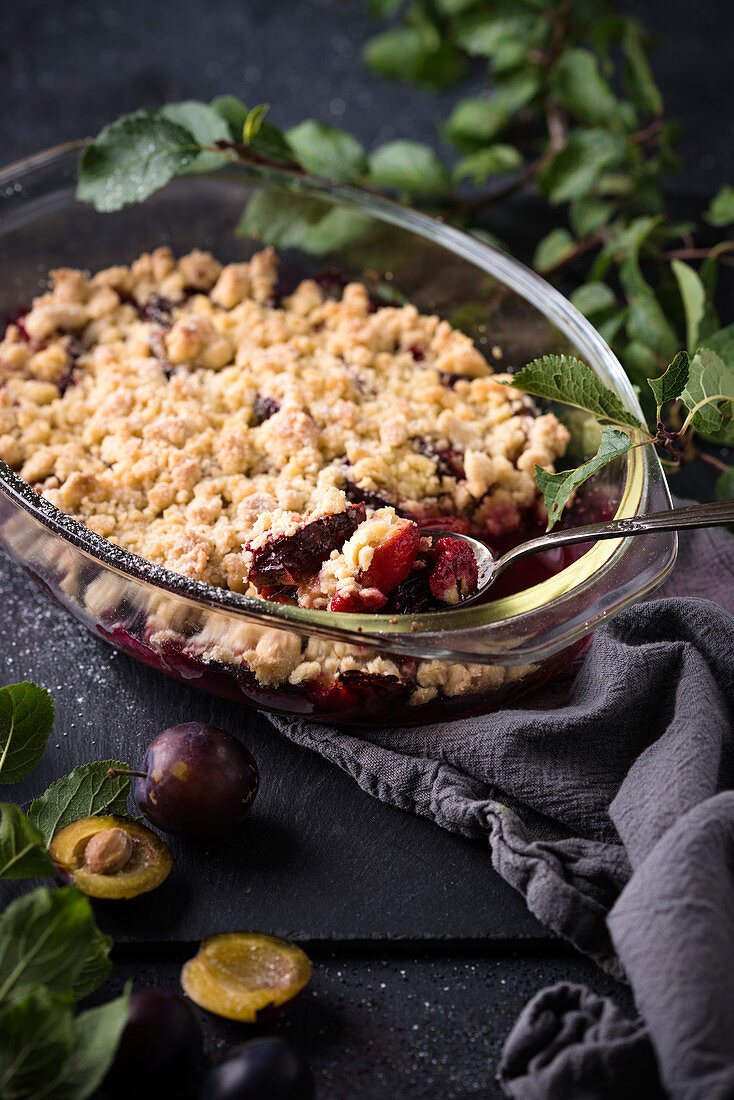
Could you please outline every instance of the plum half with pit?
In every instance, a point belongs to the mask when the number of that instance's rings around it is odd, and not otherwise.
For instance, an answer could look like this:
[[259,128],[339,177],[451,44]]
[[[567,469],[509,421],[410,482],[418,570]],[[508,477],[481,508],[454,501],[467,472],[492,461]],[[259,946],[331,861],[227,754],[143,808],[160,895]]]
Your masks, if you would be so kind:
[[203,1044],[201,1028],[195,1010],[180,994],[170,990],[156,988],[132,992],[127,1018],[114,1061],[103,1084],[103,1094],[112,1097],[138,1097],[189,1096],[203,1057]]
[[313,1077],[307,1062],[291,1043],[279,1036],[262,1036],[250,1040],[234,1050],[208,1070],[201,1083],[198,1100],[312,1100],[314,1093]]
[[251,806],[258,790],[259,776],[255,760],[245,746],[233,736],[216,727],[195,721],[174,726],[162,732],[148,747],[134,786],[134,797],[141,811],[152,823],[165,832],[188,837],[213,837],[229,831],[237,826]]
[[62,879],[72,883],[83,893],[92,898],[115,900],[132,898],[156,888],[166,879],[172,867],[172,856],[166,844],[148,828],[138,822],[114,815],[97,815],[77,820],[62,828],[53,838],[49,847],[50,854]]

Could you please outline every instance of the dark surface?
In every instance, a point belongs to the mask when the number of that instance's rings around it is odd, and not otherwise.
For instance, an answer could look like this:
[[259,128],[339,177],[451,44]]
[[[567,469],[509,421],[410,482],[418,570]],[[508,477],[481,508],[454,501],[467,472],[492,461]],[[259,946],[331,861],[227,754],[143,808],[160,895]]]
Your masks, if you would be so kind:
[[[321,941],[308,945],[316,961],[314,984],[277,1029],[303,1043],[314,1066],[321,1100],[496,1097],[495,1068],[501,1044],[523,1003],[542,985],[563,978],[585,982],[600,993],[625,993],[590,963],[546,937],[515,894],[490,870],[487,850],[371,800],[335,768],[279,738],[263,718],[174,684],[96,641],[28,585],[5,561],[0,568],[0,633],[1,683],[33,676],[52,691],[59,713],[47,758],[19,798],[34,793],[72,764],[109,755],[137,758],[160,728],[193,717],[239,732],[260,765],[263,785],[251,818],[237,835],[220,844],[195,848],[173,842],[179,860],[169,884],[150,898],[98,913],[119,941],[147,939],[149,947],[121,944],[114,976],[99,994],[106,1000],[130,976],[138,987],[177,984],[178,966],[195,945],[155,946],[159,939],[191,939],[236,924]],[[355,131],[368,146],[399,136],[430,141],[455,95],[430,96],[374,78],[360,65],[359,47],[371,28],[362,0],[158,0],[44,2],[0,0],[0,164],[90,132],[121,112],[174,99],[233,92],[249,102],[270,101],[274,122],[287,127],[308,114]],[[668,185],[683,210],[734,177],[730,9],[722,0],[705,0],[692,11],[682,0],[626,0],[626,4],[663,40],[654,65],[672,115],[683,117],[685,172]],[[451,937],[439,955],[424,946],[377,943],[369,953],[348,940],[386,936]],[[212,1052],[248,1036],[252,1030],[206,1018],[205,1030]],[[698,464],[675,483],[681,495],[710,497],[714,473]],[[473,936],[486,940],[473,948],[456,942]],[[479,69],[465,90],[475,90],[482,80]]]

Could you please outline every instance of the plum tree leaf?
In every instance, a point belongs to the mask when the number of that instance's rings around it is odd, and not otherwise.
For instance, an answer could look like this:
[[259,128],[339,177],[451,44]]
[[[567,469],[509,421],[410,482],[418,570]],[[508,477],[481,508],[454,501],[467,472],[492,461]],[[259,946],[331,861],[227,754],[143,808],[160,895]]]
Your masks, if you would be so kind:
[[62,1069],[74,1046],[74,1023],[71,999],[68,995],[51,992],[42,986],[27,991],[14,1003],[0,1006],[0,1096],[15,1100],[34,1100],[47,1095],[44,1088]]
[[599,379],[587,364],[572,356],[548,355],[531,362],[515,375],[509,384],[536,396],[547,398],[584,409],[592,413],[601,424],[621,426],[646,431],[640,419],[624,407],[617,395]]
[[129,985],[120,997],[79,1014],[73,1022],[72,1047],[55,1076],[50,1078],[38,1094],[38,1100],[85,1100],[95,1092],[105,1077],[114,1059],[128,1015],[130,994]]
[[692,267],[680,260],[673,260],[671,266],[677,281],[683,303],[686,321],[687,347],[689,355],[694,355],[697,350],[701,325],[705,315],[707,294],[703,283],[699,275]]
[[142,110],[116,120],[104,128],[82,153],[79,164],[77,198],[90,204],[99,212],[111,212],[133,203],[141,202],[166,185],[175,176],[188,170],[200,153],[201,148],[192,132],[158,112]]
[[0,784],[16,783],[32,772],[40,761],[45,751],[47,740],[53,726],[54,708],[50,694],[44,689],[28,681],[18,684],[8,685],[0,690]]
[[428,146],[414,141],[404,140],[395,140],[378,147],[369,155],[369,173],[371,181],[379,187],[400,192],[407,192],[418,195],[431,195],[440,194],[445,188],[448,182],[448,173],[434,151]]
[[363,147],[359,141],[350,134],[312,119],[307,119],[285,133],[285,137],[289,147],[303,168],[310,173],[340,182],[353,182],[366,171],[367,163]]
[[711,202],[705,215],[707,222],[716,227],[722,227],[734,223],[734,186],[724,185]]
[[29,822],[36,828],[47,846],[59,830],[72,822],[88,816],[104,813],[122,816],[127,815],[127,802],[130,786],[130,778],[125,776],[108,777],[107,772],[109,768],[130,769],[130,764],[113,760],[91,762],[76,768],[70,773],[54,781],[43,794],[32,802],[28,812]]
[[713,350],[703,346],[691,360],[688,383],[682,394],[682,400],[688,410],[686,424],[690,422],[696,431],[705,436],[716,436],[716,441],[726,444],[734,443],[734,367],[730,366]]
[[661,407],[668,401],[678,399],[685,389],[689,376],[689,355],[682,350],[675,357],[662,376],[658,378],[648,378],[647,380],[655,398],[657,407],[658,418],[659,420]]
[[42,887],[11,902],[0,916],[0,1005],[18,998],[39,985],[44,985],[53,992],[71,991],[74,995],[84,995],[97,985],[112,966],[106,958],[113,941],[97,930],[89,900],[73,887],[52,890]]
[[558,522],[568,501],[575,490],[599,470],[630,450],[632,443],[628,434],[618,429],[607,426],[602,429],[601,443],[595,456],[575,469],[558,473],[550,473],[539,466],[535,465],[535,480],[542,493],[548,513],[548,531]]
[[41,835],[17,806],[10,803],[0,803],[0,811],[2,815],[0,822],[0,879],[11,879],[51,877],[54,873],[54,867]]

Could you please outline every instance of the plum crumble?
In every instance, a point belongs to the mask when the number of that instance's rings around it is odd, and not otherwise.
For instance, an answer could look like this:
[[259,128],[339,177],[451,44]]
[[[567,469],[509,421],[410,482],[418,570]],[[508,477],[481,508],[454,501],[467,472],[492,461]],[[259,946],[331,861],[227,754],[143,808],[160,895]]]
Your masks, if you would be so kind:
[[[467,336],[436,316],[422,315],[413,305],[374,305],[362,283],[304,279],[286,298],[276,295],[277,257],[271,248],[225,266],[199,249],[178,259],[165,247],[92,275],[66,268],[50,272],[50,287],[23,316],[7,326],[0,347],[0,457],[42,496],[115,544],[184,576],[260,598],[283,599],[314,609],[411,613],[457,603],[477,582],[473,556],[450,538],[427,540],[420,532],[426,526],[466,532],[488,541],[507,537],[543,512],[533,474],[536,463],[550,471],[568,443],[568,433],[552,413],[538,414],[529,396],[507,387]],[[236,650],[261,683],[299,683],[350,672],[392,677],[392,663],[376,656],[357,663],[335,644],[314,640],[305,651],[286,632],[261,630]],[[216,639],[202,639],[203,650],[219,660]],[[90,584],[89,605],[105,603]]]

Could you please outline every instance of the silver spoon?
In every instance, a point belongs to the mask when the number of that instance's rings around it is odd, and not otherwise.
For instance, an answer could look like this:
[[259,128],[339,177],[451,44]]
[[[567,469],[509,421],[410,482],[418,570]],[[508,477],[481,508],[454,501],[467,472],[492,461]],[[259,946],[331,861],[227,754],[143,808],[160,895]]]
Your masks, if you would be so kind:
[[659,531],[663,532],[734,524],[734,499],[711,503],[696,504],[688,507],[551,532],[520,544],[498,558],[481,542],[469,536],[438,529],[423,528],[421,534],[460,539],[471,546],[478,563],[479,579],[477,590],[460,601],[462,608],[478,600],[508,567],[520,559],[553,548],[597,540],[624,537]]

